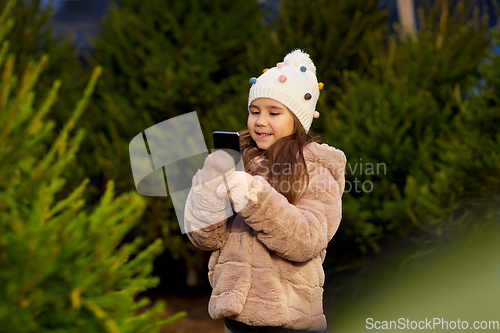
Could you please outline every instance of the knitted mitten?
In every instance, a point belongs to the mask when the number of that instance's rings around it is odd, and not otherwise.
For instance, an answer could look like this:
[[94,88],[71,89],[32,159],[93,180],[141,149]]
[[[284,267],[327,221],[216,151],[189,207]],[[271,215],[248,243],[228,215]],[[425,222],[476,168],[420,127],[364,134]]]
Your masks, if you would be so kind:
[[205,160],[203,169],[197,172],[192,181],[192,188],[188,196],[186,204],[186,208],[191,210],[193,214],[199,221],[203,222],[203,226],[197,226],[196,229],[217,223],[233,215],[233,211],[231,205],[228,195],[222,196],[216,193],[220,185],[224,186],[224,181],[223,174],[227,177],[234,173],[234,161],[232,157],[224,151],[218,150],[208,156]]
[[225,191],[229,190],[229,196],[233,204],[234,211],[239,212],[245,207],[249,200],[257,203],[257,192],[262,189],[263,185],[256,181],[253,176],[243,171],[235,171],[227,178],[227,184],[220,184],[217,193],[220,196],[224,196]]

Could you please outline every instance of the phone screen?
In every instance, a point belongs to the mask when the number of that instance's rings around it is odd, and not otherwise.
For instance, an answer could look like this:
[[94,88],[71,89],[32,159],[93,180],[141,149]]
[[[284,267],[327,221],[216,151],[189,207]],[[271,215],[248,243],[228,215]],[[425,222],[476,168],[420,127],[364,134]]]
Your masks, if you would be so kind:
[[213,134],[214,145],[214,149],[223,149],[227,151],[235,160],[235,164],[238,164],[240,162],[241,158],[240,136],[238,132],[230,132],[214,131]]

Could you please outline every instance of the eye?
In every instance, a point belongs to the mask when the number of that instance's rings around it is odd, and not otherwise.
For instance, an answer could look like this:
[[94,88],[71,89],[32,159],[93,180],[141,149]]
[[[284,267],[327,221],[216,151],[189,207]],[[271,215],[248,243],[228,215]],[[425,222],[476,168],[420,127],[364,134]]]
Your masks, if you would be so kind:
[[278,113],[269,113],[273,116],[276,116],[280,114]]
[[259,111],[258,111],[253,110],[249,112],[253,115],[259,114]]

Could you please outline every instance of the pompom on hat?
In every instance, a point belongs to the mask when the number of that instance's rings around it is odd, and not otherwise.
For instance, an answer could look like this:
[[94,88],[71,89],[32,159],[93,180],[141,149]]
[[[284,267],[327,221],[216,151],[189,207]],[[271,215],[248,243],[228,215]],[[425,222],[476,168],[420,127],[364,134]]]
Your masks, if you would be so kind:
[[271,98],[285,105],[290,111],[294,113],[307,132],[309,131],[313,118],[318,118],[319,114],[315,109],[323,83],[318,83],[316,76],[316,68],[309,55],[301,50],[297,49],[285,56],[284,60],[272,68],[264,70],[264,73],[257,78],[251,78],[249,83],[252,83],[249,94],[248,107],[255,99],[262,98]]

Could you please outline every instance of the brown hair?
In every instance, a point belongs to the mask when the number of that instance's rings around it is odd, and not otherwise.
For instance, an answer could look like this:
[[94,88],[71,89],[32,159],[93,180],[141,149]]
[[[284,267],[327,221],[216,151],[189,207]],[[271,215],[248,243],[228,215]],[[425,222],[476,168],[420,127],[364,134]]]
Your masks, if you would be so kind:
[[[245,170],[249,173],[250,162],[259,156],[264,158],[260,165],[258,170],[265,170],[268,181],[275,190],[285,196],[291,204],[295,204],[309,184],[309,176],[303,154],[303,148],[310,143],[320,141],[320,136],[316,134],[311,134],[307,133],[302,125],[294,114],[289,110],[294,120],[293,130],[292,134],[279,139],[267,150],[262,150],[258,148],[256,143],[251,136],[248,129],[240,132],[242,152],[251,148],[256,148],[244,154],[244,160]],[[279,166],[279,171],[276,175],[274,167]],[[292,172],[282,172],[291,169]],[[290,167],[284,170],[284,166]]]

